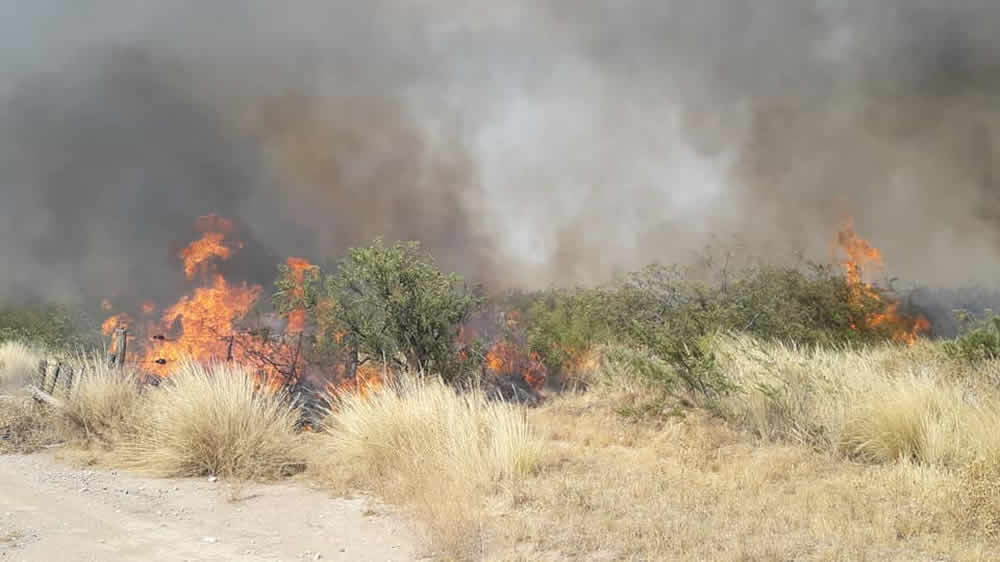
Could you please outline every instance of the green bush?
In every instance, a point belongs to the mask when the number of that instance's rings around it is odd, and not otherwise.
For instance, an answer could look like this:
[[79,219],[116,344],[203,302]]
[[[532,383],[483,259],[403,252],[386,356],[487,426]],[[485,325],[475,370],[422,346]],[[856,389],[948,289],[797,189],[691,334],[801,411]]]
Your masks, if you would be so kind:
[[943,346],[945,352],[950,358],[971,362],[975,362],[1000,358],[1000,316],[996,316],[992,311],[987,310],[983,317],[977,318],[964,311],[957,311],[956,316],[958,322],[963,328],[963,334],[951,341],[945,342]]
[[730,388],[715,363],[710,343],[713,335],[722,332],[741,332],[763,339],[808,345],[864,344],[891,340],[889,326],[872,326],[866,319],[886,310],[890,301],[875,290],[870,294],[854,294],[844,278],[829,268],[811,264],[806,270],[771,266],[752,266],[741,270],[698,274],[684,268],[652,265],[597,289],[553,290],[536,294],[527,309],[525,320],[532,350],[538,353],[550,371],[559,374],[595,345],[607,343],[638,347],[647,353],[635,355],[641,363],[651,356],[657,360],[645,365],[632,365],[631,372],[660,384],[668,391],[684,390],[707,397],[719,396]]
[[460,328],[482,301],[477,292],[467,287],[458,275],[443,273],[429,255],[422,252],[416,242],[399,242],[389,246],[378,240],[366,247],[352,249],[332,273],[325,275],[316,267],[307,271],[303,284],[285,265],[281,269],[275,301],[281,311],[304,309],[310,313],[319,328],[319,344],[344,350],[350,359],[350,374],[368,360],[391,362],[394,367],[418,372],[439,374],[446,378],[459,377],[467,371],[457,347]]
[[35,302],[18,305],[0,305],[0,343],[7,341],[22,341],[29,342],[49,348],[68,350],[87,344],[95,344],[94,338],[88,336],[82,328],[86,321],[83,314],[77,309],[67,306]]

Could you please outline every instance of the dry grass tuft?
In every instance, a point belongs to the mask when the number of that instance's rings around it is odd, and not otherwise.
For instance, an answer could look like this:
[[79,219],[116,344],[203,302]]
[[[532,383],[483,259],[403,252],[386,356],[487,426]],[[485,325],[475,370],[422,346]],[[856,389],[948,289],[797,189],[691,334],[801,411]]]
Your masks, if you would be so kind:
[[142,414],[137,420],[133,438],[121,447],[124,463],[128,468],[170,476],[189,476],[212,475],[236,479],[265,479],[281,476],[301,465],[299,438],[295,431],[298,411],[285,394],[258,388],[251,373],[242,367],[220,364],[209,366],[188,362],[181,366],[157,388],[145,393],[142,403]]
[[39,404],[28,396],[16,396],[0,397],[0,454],[23,453],[35,452],[46,445],[56,442],[60,440],[60,432],[57,425],[54,425],[57,421],[50,408]]
[[110,368],[99,355],[79,355],[73,365],[77,378],[72,389],[64,399],[65,405],[62,413],[74,428],[82,432],[86,441],[98,441],[109,444],[126,437],[134,429],[141,406],[141,391],[138,372],[131,368]]
[[15,391],[29,382],[34,376],[42,356],[41,352],[37,349],[24,343],[16,341],[10,341],[0,344],[0,393]]
[[38,364],[42,356],[39,350],[21,342],[10,341],[0,344],[0,454],[33,452],[46,445],[58,441],[62,427],[55,427],[57,420],[50,408],[38,404],[28,396],[23,390],[35,375]]
[[325,454],[314,463],[321,476],[347,486],[371,488],[390,500],[413,507],[428,526],[435,546],[450,556],[461,558],[471,557],[482,549],[481,528],[485,495],[499,487],[514,485],[535,470],[541,454],[541,444],[530,429],[519,407],[488,400],[480,391],[456,391],[438,379],[421,380],[414,377],[406,377],[366,395],[355,394],[339,397],[326,422],[330,442]]

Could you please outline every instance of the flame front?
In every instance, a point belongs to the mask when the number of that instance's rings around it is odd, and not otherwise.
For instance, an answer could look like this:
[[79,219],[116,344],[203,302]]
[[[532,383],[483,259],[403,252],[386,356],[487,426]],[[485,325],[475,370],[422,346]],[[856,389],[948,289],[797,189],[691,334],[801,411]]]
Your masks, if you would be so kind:
[[[159,327],[163,331],[163,338],[154,340],[147,350],[144,360],[152,371],[165,375],[169,365],[185,357],[201,360],[218,360],[231,359],[230,339],[234,334],[234,324],[246,316],[261,294],[261,287],[244,284],[237,286],[230,285],[222,275],[216,275],[212,286],[197,288],[192,295],[182,297],[179,302],[167,309],[162,316]],[[175,339],[164,336],[179,329],[179,334]]]
[[[294,297],[299,298],[303,295],[306,271],[314,265],[308,261],[302,258],[291,257],[287,259],[286,263],[296,283],[296,287],[292,291]],[[305,329],[307,314],[305,308],[297,308],[289,313],[286,331],[290,333],[302,333]]]
[[[922,316],[911,317],[900,312],[898,302],[884,300],[882,293],[863,277],[865,273],[873,274],[882,271],[884,264],[881,252],[856,233],[852,221],[848,221],[838,233],[837,244],[847,257],[841,262],[848,286],[850,303],[858,309],[864,309],[866,301],[885,305],[883,311],[865,314],[863,321],[868,328],[887,329],[895,341],[909,345],[916,343],[922,335],[930,330],[930,322]],[[852,328],[858,329],[857,324],[852,324]]]

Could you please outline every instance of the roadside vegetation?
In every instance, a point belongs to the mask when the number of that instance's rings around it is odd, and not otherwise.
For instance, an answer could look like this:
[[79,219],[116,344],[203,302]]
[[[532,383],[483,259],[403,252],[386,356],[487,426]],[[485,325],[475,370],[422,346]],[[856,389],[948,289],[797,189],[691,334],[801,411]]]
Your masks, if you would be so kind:
[[[107,367],[97,355],[65,355],[86,373],[56,408],[38,404],[19,391],[48,349],[63,349],[74,337],[31,338],[33,323],[0,325],[0,452],[34,451],[52,441],[105,450],[109,464],[171,476],[215,475],[234,480],[272,479],[300,473],[336,491],[369,491],[411,512],[441,559],[470,560],[884,560],[989,560],[1000,528],[1000,323],[992,316],[964,316],[964,331],[953,340],[900,343],[899,330],[910,327],[891,291],[857,284],[837,270],[817,265],[678,268],[654,265],[599,287],[484,296],[480,289],[441,269],[417,245],[376,242],[327,267],[279,271],[274,305],[286,314],[304,310],[310,323],[304,354],[345,359],[349,373],[376,372],[377,385],[331,386],[325,393],[325,414],[307,431],[298,431],[302,404],[240,365],[184,363],[156,386],[141,385],[138,370]],[[500,400],[488,380],[491,344],[542,364],[544,401],[536,406]],[[467,327],[490,325],[499,310],[503,319],[486,339]]]

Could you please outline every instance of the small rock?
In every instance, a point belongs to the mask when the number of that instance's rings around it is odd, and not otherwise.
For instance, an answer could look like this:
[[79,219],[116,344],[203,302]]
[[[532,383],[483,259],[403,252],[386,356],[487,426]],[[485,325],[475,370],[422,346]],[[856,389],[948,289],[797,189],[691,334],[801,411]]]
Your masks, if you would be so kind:
[[209,482],[213,483],[217,482],[218,479],[217,476],[212,475],[214,476],[210,476],[208,479]]
[[90,490],[86,487],[84,487],[79,490],[81,494],[82,493],[85,493],[89,491]]
[[322,554],[318,553],[317,553],[313,556],[313,560],[321,560],[322,558]]
[[214,544],[218,542],[218,539],[214,537],[203,537],[203,542],[211,544]]

